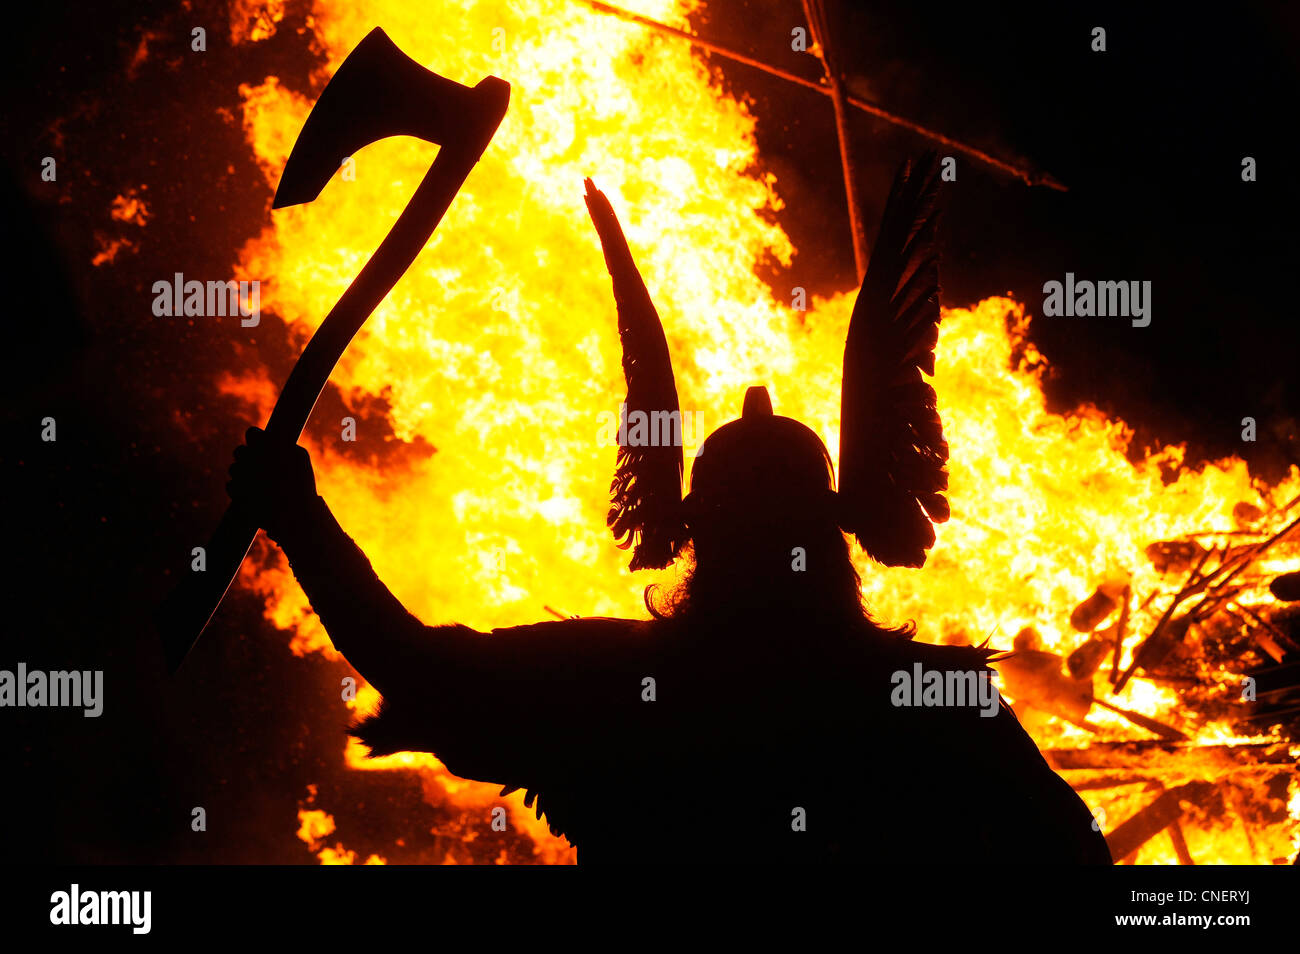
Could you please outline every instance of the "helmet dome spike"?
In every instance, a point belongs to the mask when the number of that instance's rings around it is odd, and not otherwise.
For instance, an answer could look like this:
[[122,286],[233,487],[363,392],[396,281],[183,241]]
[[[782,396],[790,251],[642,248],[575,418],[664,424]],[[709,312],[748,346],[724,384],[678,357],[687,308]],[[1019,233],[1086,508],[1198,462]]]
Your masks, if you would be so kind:
[[752,386],[747,389],[744,399],[742,410],[742,418],[773,416],[773,409],[770,396],[765,386]]

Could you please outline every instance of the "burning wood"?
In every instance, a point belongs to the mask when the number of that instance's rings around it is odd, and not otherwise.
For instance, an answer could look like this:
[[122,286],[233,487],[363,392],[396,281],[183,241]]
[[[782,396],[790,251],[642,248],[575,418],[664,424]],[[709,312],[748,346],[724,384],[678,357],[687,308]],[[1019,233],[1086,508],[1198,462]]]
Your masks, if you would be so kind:
[[1277,577],[1270,583],[1270,591],[1277,599],[1285,601],[1300,601],[1300,572],[1290,572]]
[[1172,776],[1211,776],[1244,767],[1273,766],[1289,766],[1295,761],[1286,742],[1181,745],[1161,740],[1136,740],[1120,742],[1094,742],[1085,749],[1062,748],[1044,750],[1043,755],[1057,770],[1094,769],[1126,769],[1147,780]]
[[1181,858],[1187,858],[1190,864],[1190,856],[1178,822],[1184,815],[1183,801],[1198,803],[1210,794],[1212,787],[1208,782],[1193,782],[1165,792],[1139,813],[1126,821],[1108,835],[1108,842],[1117,861],[1122,863],[1134,855],[1141,846],[1164,829],[1177,830],[1175,845]]
[[1193,540],[1179,540],[1153,543],[1146,547],[1145,553],[1158,573],[1165,574],[1174,574],[1184,572],[1197,563],[1207,551]]
[[[766,184],[736,170],[757,158],[752,118],[709,90],[692,52],[704,39],[677,29],[678,41],[654,46],[655,70],[609,71],[590,57],[568,55],[527,65],[533,96],[520,100],[515,128],[567,149],[523,165],[492,154],[466,188],[463,229],[443,235],[437,270],[420,263],[405,278],[405,298],[381,306],[363,360],[343,364],[332,379],[344,395],[384,395],[395,430],[440,448],[436,461],[377,477],[326,447],[317,455],[320,491],[345,509],[359,542],[420,618],[494,628],[537,617],[540,593],[564,612],[636,615],[649,579],[617,577],[618,563],[603,539],[604,489],[583,481],[609,466],[608,427],[595,439],[595,416],[618,377],[616,333],[593,322],[574,330],[546,294],[563,262],[565,314],[599,314],[608,306],[608,276],[580,217],[581,178],[613,156],[673,155],[674,168],[690,170],[690,215],[683,215],[680,180],[627,163],[606,187],[636,200],[635,240],[645,274],[672,279],[663,312],[676,348],[702,355],[745,355],[693,368],[681,397],[693,407],[730,407],[759,370],[781,394],[782,410],[829,436],[838,428],[839,382],[824,370],[839,359],[853,299],[841,293],[796,314],[754,274],[758,261],[787,240],[769,222]],[[1283,502],[1300,493],[1300,474],[1264,488],[1239,460],[1191,469],[1172,448],[1130,457],[1123,423],[1086,409],[1064,415],[1048,412],[1039,379],[1044,363],[1027,336],[1030,306],[994,299],[944,311],[934,383],[954,450],[950,487],[954,508],[935,559],[922,576],[860,564],[866,597],[879,619],[917,619],[922,641],[958,642],[1001,625],[1036,627],[1039,641],[1001,663],[1008,697],[1053,765],[1117,822],[1135,817],[1166,789],[1209,780],[1233,798],[1187,801],[1178,818],[1187,851],[1151,838],[1136,851],[1141,860],[1265,860],[1293,854],[1300,794],[1288,814],[1296,721],[1284,671],[1266,686],[1262,665],[1295,658],[1296,616],[1283,605],[1300,564]],[[394,151],[391,178],[361,176],[246,245],[239,268],[278,279],[264,302],[297,333],[309,331],[338,285],[334,260],[367,254],[375,242],[372,211],[392,199],[382,182],[419,179],[428,163]],[[284,162],[283,130],[303,122],[302,102],[270,83],[249,91],[243,125],[259,164],[276,169]],[[272,620],[293,622],[296,653],[329,652],[302,595],[271,557],[254,578]],[[584,43],[640,57],[650,22],[603,16],[584,21]],[[531,222],[546,230],[545,252],[508,234],[488,257],[460,236],[504,222]],[[437,763],[417,763],[426,785],[456,804],[485,804],[499,792],[453,779]],[[483,65],[470,41],[440,46],[451,75],[482,75]],[[575,138],[572,117],[588,103],[614,99],[622,111]],[[501,14],[470,12],[464,36],[491,36]],[[411,756],[368,763],[349,750],[351,768],[414,770]],[[467,574],[464,559],[486,548],[512,554],[506,565],[486,559]],[[567,848],[532,824],[539,851],[558,858]],[[667,77],[676,91],[673,125],[664,127],[661,106]],[[502,308],[480,290],[533,288]],[[1074,613],[1122,569],[1129,588],[1107,586],[1086,612]],[[491,413],[465,414],[465,401],[491,394]],[[510,806],[521,826],[533,818],[516,792]],[[1244,698],[1247,677],[1258,680],[1258,701]],[[730,236],[724,248],[701,234]],[[827,98],[831,87],[806,80]]]
[[1119,604],[1120,597],[1129,589],[1129,575],[1116,573],[1099,586],[1090,597],[1075,607],[1070,617],[1070,624],[1077,632],[1090,632],[1111,615]]
[[1090,673],[1082,677],[1061,673],[1061,656],[1026,647],[1000,659],[997,664],[1012,696],[1025,704],[1064,719],[1091,732],[1098,732],[1098,727],[1086,720],[1090,709],[1095,704],[1121,715],[1132,723],[1168,739],[1186,739],[1180,731],[1141,714],[1094,697]]
[[[1221,829],[1235,815],[1240,821],[1252,859],[1261,851],[1259,833],[1284,819],[1288,785],[1293,784],[1297,751],[1291,743],[1300,715],[1300,680],[1293,664],[1268,671],[1252,668],[1260,653],[1278,664],[1295,657],[1297,614],[1283,607],[1283,598],[1300,596],[1300,572],[1273,575],[1269,568],[1296,556],[1296,519],[1283,523],[1294,501],[1269,513],[1239,504],[1232,512],[1239,529],[1153,542],[1145,547],[1152,588],[1134,603],[1134,576],[1112,573],[1069,612],[1062,608],[1061,622],[1087,637],[1066,656],[1046,650],[1037,628],[1025,626],[1016,637],[1012,654],[997,663],[1007,693],[1023,716],[1059,720],[1090,734],[1085,748],[1054,747],[1044,754],[1082,792],[1092,792],[1124,821],[1107,833],[1115,858],[1131,860],[1141,851],[1166,852],[1179,864],[1192,864],[1208,829]],[[1138,699],[1151,700],[1151,689],[1162,685],[1182,687],[1159,703],[1120,703],[1138,673],[1147,681]],[[1097,720],[1101,709],[1159,737],[1159,741],[1121,740],[1124,731]],[[1237,726],[1246,735],[1230,744],[1215,742],[1209,727]],[[1112,676],[1096,687],[1110,699],[1094,694],[1094,679],[1107,652],[1112,653]],[[1130,648],[1123,642],[1134,621],[1146,621],[1146,635]],[[1273,742],[1246,742],[1262,724],[1274,726]],[[1126,789],[1164,792],[1139,805]],[[1172,591],[1160,583],[1169,576],[1182,576]],[[1162,850],[1153,839],[1166,830],[1170,838]],[[1284,855],[1273,841],[1271,860]]]

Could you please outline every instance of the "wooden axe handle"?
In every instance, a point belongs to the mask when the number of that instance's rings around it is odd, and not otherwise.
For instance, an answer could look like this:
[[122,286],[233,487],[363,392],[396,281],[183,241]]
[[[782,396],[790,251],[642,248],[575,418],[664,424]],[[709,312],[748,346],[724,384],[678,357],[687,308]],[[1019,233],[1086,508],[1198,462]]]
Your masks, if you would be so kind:
[[[267,424],[266,433],[275,439],[295,444],[301,434],[319,396],[340,356],[362,325],[405,272],[428,241],[498,127],[508,104],[510,88],[506,82],[490,75],[475,87],[482,100],[482,111],[463,140],[442,147],[414,195],[380,245],[317,330],[291,372]],[[230,505],[205,549],[206,568],[186,576],[164,603],[158,616],[169,673],[177,670],[219,606],[259,530],[239,506]]]

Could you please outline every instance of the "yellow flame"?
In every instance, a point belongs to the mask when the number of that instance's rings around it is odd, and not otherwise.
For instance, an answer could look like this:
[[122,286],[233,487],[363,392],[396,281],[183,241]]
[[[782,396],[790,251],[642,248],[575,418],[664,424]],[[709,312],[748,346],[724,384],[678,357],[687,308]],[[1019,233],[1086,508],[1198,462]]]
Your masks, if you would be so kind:
[[[724,92],[688,46],[564,0],[469,5],[386,2],[317,4],[310,22],[332,70],[376,23],[404,50],[438,73],[468,85],[494,73],[514,86],[509,114],[431,242],[365,327],[331,379],[347,397],[384,396],[398,439],[424,438],[437,453],[379,473],[340,455],[334,443],[312,446],[320,491],[395,594],[426,622],[458,621],[482,629],[542,619],[544,604],[584,615],[643,616],[641,592],[656,574],[630,575],[603,525],[614,458],[612,415],[624,390],[609,278],[583,203],[582,177],[591,175],[612,200],[666,326],[684,411],[697,413],[701,435],[736,416],[746,386],[766,383],[778,412],[805,421],[837,455],[840,361],[854,290],[793,310],[793,288],[775,293],[756,274],[761,263],[791,264],[793,246],[769,214],[781,209],[778,181],[758,166],[752,114]],[[1148,543],[1208,529],[1232,529],[1231,509],[1240,499],[1271,506],[1300,492],[1300,473],[1272,489],[1258,484],[1240,459],[1187,470],[1177,446],[1128,462],[1129,428],[1087,408],[1063,416],[1047,411],[1040,382],[1044,361],[1023,339],[1029,318],[1019,303],[997,298],[944,312],[935,381],[950,443],[952,513],[924,573],[860,565],[875,614],[890,622],[916,617],[922,640],[978,642],[991,632],[1004,648],[1020,626],[1035,625],[1049,650],[1070,651],[1069,610],[1116,568],[1132,573],[1134,592],[1149,593],[1160,581],[1141,551]],[[305,342],[379,242],[434,158],[429,144],[391,139],[355,155],[355,181],[336,176],[314,203],[274,213],[269,228],[242,252],[239,277],[262,280],[262,307],[283,317]],[[245,129],[258,161],[273,186],[311,104],[270,79],[243,90]],[[268,618],[293,632],[294,652],[333,651],[286,567],[272,556],[245,578],[268,596]],[[355,745],[345,755],[351,767],[418,770],[437,780],[450,799],[475,812],[498,802],[495,787],[454,780],[433,756],[398,755],[367,764]],[[571,860],[572,854],[523,808],[518,792],[509,800],[516,825],[527,825],[543,860]],[[1121,704],[1154,716],[1177,703],[1170,691],[1135,678]],[[272,393],[261,372],[222,383],[266,415]],[[684,28],[688,4],[646,0],[636,10]],[[1050,722],[1038,742],[1087,744],[1084,730]],[[1144,736],[1107,712],[1095,721],[1115,738]],[[1134,618],[1133,631],[1148,630],[1163,606],[1158,603]],[[1269,600],[1259,589],[1242,599]]]

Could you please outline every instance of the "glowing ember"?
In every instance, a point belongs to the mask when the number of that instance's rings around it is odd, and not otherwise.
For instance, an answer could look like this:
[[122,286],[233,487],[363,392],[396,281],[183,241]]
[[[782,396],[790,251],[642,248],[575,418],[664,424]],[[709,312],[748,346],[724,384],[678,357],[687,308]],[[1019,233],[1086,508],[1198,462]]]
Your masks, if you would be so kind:
[[[423,439],[437,451],[374,470],[331,443],[311,446],[320,491],[394,593],[427,623],[458,621],[482,630],[544,619],[543,604],[580,614],[643,617],[642,590],[657,574],[630,575],[603,524],[615,455],[613,417],[623,387],[609,278],[582,200],[582,178],[590,174],[613,201],[664,320],[685,411],[698,413],[698,438],[737,415],[746,386],[766,383],[777,410],[818,430],[836,457],[841,356],[854,289],[795,312],[755,275],[760,260],[791,261],[791,242],[760,213],[780,210],[779,182],[757,170],[752,115],[721,92],[687,46],[563,0],[469,6],[369,2],[318,6],[310,22],[333,70],[368,29],[380,23],[400,47],[439,73],[466,84],[495,73],[514,84],[510,113],[433,240],[365,327],[332,379],[353,408],[369,395],[385,398],[397,439]],[[1040,382],[1043,359],[1023,340],[1028,318],[1013,300],[994,299],[944,312],[935,382],[951,448],[952,512],[925,571],[883,570],[858,557],[874,613],[892,623],[915,617],[924,640],[1010,644],[1022,626],[1035,626],[1046,650],[1068,653],[1080,639],[1068,626],[1068,612],[1118,567],[1132,574],[1133,593],[1150,593],[1161,581],[1143,551],[1147,544],[1209,529],[1233,529],[1232,506],[1246,500],[1268,511],[1300,493],[1300,473],[1273,489],[1257,484],[1239,459],[1188,471],[1176,446],[1129,463],[1127,426],[1086,408],[1064,417],[1047,412]],[[238,278],[261,279],[263,308],[282,316],[305,341],[352,279],[428,168],[432,146],[385,140],[357,154],[355,182],[335,179],[315,202],[273,214],[273,227],[243,250]],[[311,105],[272,79],[243,91],[247,137],[273,185]],[[291,632],[295,653],[333,652],[277,551],[264,547],[243,578],[267,597],[267,618]],[[454,779],[429,755],[399,755],[367,764],[355,743],[343,755],[354,769],[421,771],[455,805],[486,817],[498,788]],[[1041,747],[1078,748],[1095,741],[1150,738],[1118,714],[1093,712],[1098,735],[1059,720],[1025,720]],[[1250,862],[1239,833],[1188,827],[1187,844],[1197,859]],[[1177,703],[1174,691],[1137,677],[1115,702],[1156,718]],[[299,835],[326,863],[356,860],[344,847],[322,848],[334,825],[326,812],[308,810]],[[221,383],[264,421],[275,391],[264,372]],[[573,859],[514,794],[513,823],[534,835],[541,861]],[[1136,813],[1152,796],[1082,792],[1113,824]],[[1255,834],[1259,860],[1291,854],[1298,825]],[[685,28],[684,6],[665,0],[626,6]],[[1182,728],[1206,746],[1242,742],[1213,722]],[[1149,633],[1165,604],[1134,612],[1129,633]],[[1164,841],[1150,842],[1138,861],[1175,861]],[[1253,607],[1273,600],[1259,587],[1237,598]],[[275,31],[269,20],[246,32],[250,43]],[[1269,569],[1300,568],[1300,558],[1281,555]],[[1290,816],[1300,819],[1300,796],[1292,782]],[[374,693],[364,688],[354,706],[373,706]]]
[[[323,840],[335,831],[335,823],[333,817],[321,810],[299,810],[300,828],[297,836],[316,852],[323,865],[347,865],[356,863],[356,853],[345,849],[340,844],[332,848],[321,844]],[[372,855],[363,863],[381,865],[387,863],[377,855]]]

